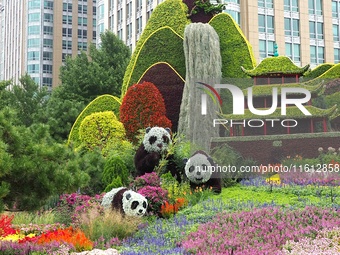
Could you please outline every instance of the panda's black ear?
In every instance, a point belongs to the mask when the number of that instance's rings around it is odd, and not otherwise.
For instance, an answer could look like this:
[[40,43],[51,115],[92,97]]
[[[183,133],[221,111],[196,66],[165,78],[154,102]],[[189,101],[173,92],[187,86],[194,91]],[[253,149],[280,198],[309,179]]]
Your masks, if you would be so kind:
[[209,164],[214,165],[215,164],[212,158],[211,157],[207,157],[207,160],[211,163]]
[[171,129],[167,127],[165,129],[170,135],[171,133]]
[[151,127],[147,127],[145,131],[146,131],[147,134],[151,129]]
[[126,198],[128,201],[131,197],[131,194],[129,193],[126,194]]
[[185,164],[188,162],[188,158],[184,158],[183,161],[184,165]]

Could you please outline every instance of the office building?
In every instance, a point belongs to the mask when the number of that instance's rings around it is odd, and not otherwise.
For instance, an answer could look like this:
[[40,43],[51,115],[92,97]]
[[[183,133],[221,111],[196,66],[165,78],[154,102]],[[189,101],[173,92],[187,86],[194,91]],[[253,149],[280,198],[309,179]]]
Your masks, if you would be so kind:
[[0,70],[2,73],[1,79],[6,80],[12,79],[16,84],[21,76],[26,72],[40,85],[50,88],[57,86],[60,82],[59,79],[59,69],[66,57],[70,55],[75,56],[82,50],[86,51],[90,43],[95,43],[96,33],[96,0],[89,1],[85,0],[76,1],[68,0],[57,1],[45,0],[2,0],[2,12],[0,12],[0,20],[2,20],[0,28],[1,39],[0,40],[0,56],[3,60]]

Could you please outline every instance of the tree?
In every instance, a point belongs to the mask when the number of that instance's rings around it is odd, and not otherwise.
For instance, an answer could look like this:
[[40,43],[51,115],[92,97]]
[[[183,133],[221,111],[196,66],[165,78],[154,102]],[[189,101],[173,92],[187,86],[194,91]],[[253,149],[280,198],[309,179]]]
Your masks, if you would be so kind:
[[101,35],[102,44],[98,50],[94,45],[90,45],[90,52],[88,56],[84,51],[75,58],[67,58],[64,66],[61,67],[60,72],[61,87],[60,94],[61,98],[72,100],[82,101],[86,104],[90,102],[99,95],[108,94],[120,96],[120,92],[124,73],[130,56],[130,49],[110,31],[107,31]]
[[29,127],[15,125],[16,112],[9,108],[4,108],[0,113],[0,144],[1,149],[5,154],[1,153],[2,158],[4,154],[6,158],[6,164],[5,171],[1,171],[3,166],[1,163],[0,172],[4,173],[0,177],[0,182],[9,186],[9,191],[7,195],[3,197],[3,201],[10,209],[15,208],[21,210],[34,210],[39,208],[53,195],[57,195],[66,192],[75,192],[78,188],[88,184],[89,176],[79,168],[79,155],[73,149],[57,143],[50,137],[47,125],[39,124],[34,124]]
[[37,115],[40,110],[45,109],[48,97],[48,90],[44,87],[39,89],[39,85],[35,83],[33,79],[27,74],[25,74],[19,79],[20,83],[13,85],[11,92],[10,90],[11,95],[6,97],[10,106],[15,109],[17,113],[17,117],[23,125],[27,126],[27,127],[33,124]]

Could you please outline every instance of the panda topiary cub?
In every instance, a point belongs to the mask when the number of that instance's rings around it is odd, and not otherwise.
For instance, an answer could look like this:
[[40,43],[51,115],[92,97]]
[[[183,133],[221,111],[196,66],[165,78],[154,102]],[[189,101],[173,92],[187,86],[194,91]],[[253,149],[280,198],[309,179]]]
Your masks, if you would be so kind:
[[115,188],[105,194],[103,197],[101,205],[105,208],[108,209],[118,210],[124,215],[141,217],[145,214],[148,206],[148,203],[146,198],[140,194],[128,189],[124,187]]
[[185,174],[190,182],[190,188],[195,189],[198,187],[212,188],[213,191],[220,193],[222,188],[222,180],[221,173],[212,169],[212,167],[215,167],[216,165],[213,160],[208,154],[203,151],[196,151],[189,159],[185,159]]
[[[134,161],[135,166],[136,170],[136,176],[141,176],[146,173],[150,173],[154,171],[155,167],[157,167],[162,157],[167,155],[167,151],[169,147],[172,143],[171,131],[169,128],[155,127],[147,127],[142,143],[138,149],[135,154]],[[173,160],[173,155],[169,155],[165,158],[168,160],[167,169],[175,177],[180,181],[180,175],[176,165]]]

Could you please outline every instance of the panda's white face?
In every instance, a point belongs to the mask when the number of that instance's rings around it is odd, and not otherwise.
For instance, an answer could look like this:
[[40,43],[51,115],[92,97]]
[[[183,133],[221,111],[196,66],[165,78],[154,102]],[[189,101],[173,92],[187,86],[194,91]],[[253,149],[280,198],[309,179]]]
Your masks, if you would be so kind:
[[170,129],[166,128],[157,127],[153,127],[151,128],[147,128],[146,131],[143,142],[144,147],[147,152],[156,152],[161,153],[167,150],[167,149],[171,143]]
[[211,178],[212,172],[211,165],[212,167],[212,160],[207,157],[206,155],[198,153],[189,158],[185,166],[185,173],[189,180],[194,183],[197,184],[201,184],[206,182]]
[[147,199],[143,196],[142,195],[131,190],[129,190],[123,193],[122,205],[123,203],[123,209],[126,215],[131,216],[139,216],[139,217],[143,216],[146,212],[148,204]]

